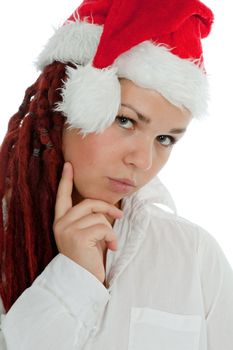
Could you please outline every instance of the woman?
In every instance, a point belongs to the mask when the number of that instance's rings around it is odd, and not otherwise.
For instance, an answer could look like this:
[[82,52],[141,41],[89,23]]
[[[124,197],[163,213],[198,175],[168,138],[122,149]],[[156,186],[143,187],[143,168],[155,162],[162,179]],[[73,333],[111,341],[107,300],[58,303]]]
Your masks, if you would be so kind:
[[[0,294],[4,306],[1,319],[1,345],[3,349],[148,349],[197,349],[202,350],[233,349],[233,272],[219,246],[212,236],[197,225],[179,217],[169,194],[156,176],[168,160],[174,144],[181,138],[193,117],[200,118],[206,112],[207,86],[200,39],[209,34],[214,14],[198,0],[166,2],[152,1],[100,1],[83,2],[66,23],[50,40],[37,61],[42,73],[34,85],[28,89],[20,109],[10,120],[7,134],[1,147],[1,162],[0,191],[3,204],[1,219],[1,276]],[[168,205],[171,212],[162,209],[153,203]]]

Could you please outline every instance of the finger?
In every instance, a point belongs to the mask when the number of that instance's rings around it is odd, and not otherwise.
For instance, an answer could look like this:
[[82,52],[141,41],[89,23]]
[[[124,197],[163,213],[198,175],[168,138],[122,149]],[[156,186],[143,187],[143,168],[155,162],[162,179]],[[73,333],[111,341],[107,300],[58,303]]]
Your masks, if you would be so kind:
[[123,211],[113,205],[101,200],[91,199],[86,199],[81,202],[73,207],[69,211],[66,216],[66,222],[73,222],[81,218],[90,214],[101,213],[105,215],[109,215],[114,218],[121,218],[123,215]]
[[82,235],[78,238],[87,246],[91,246],[90,247],[96,246],[98,242],[104,240],[109,248],[112,249],[116,249],[117,247],[117,239],[116,235],[113,230],[105,225],[101,224],[97,224],[82,230],[83,231]]
[[63,216],[64,216],[67,211],[71,208],[72,208],[72,196],[71,198],[73,187],[73,169],[71,163],[67,162],[64,165],[61,179],[59,183],[56,200],[55,209],[55,221],[56,221]]
[[98,213],[92,214],[94,213],[87,215],[73,222],[71,225],[76,225],[76,230],[78,229],[82,229],[98,224],[104,224],[108,226],[110,228],[112,228],[111,224],[109,222],[104,215],[100,213]]
[[117,244],[117,240],[111,240],[113,241],[106,242],[106,244],[107,248],[114,251],[117,250],[118,245]]

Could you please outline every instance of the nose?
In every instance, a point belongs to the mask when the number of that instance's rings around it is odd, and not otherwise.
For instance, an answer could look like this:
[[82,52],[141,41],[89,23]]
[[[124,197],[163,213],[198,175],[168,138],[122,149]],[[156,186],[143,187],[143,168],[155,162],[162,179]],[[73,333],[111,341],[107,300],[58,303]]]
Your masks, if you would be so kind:
[[155,150],[154,143],[149,137],[145,138],[139,137],[135,141],[131,142],[130,147],[125,157],[124,156],[124,161],[127,165],[131,164],[140,169],[144,171],[145,171],[149,170],[152,166],[153,159]]

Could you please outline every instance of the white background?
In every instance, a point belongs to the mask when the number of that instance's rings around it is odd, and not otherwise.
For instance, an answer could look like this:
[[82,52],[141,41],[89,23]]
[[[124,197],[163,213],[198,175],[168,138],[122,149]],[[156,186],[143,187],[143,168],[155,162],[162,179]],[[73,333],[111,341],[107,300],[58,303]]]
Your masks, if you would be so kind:
[[[233,208],[232,204],[233,194],[232,140],[233,126],[233,114],[232,109],[233,91],[232,86],[233,74],[232,33],[233,35],[232,14],[233,7],[231,0],[203,0],[215,12],[215,22],[210,36],[203,40],[205,66],[210,80],[212,97],[209,109],[210,115],[205,122],[193,122],[183,140],[175,146],[171,159],[160,174],[160,178],[168,188],[176,203],[179,215],[199,224],[212,234],[216,238],[233,267]],[[25,89],[34,82],[38,75],[33,63],[44,45],[53,32],[53,27],[60,26],[78,5],[80,1],[68,0],[28,1],[30,0],[13,1],[7,0],[2,7],[0,17],[1,48],[0,65],[1,87],[1,111],[0,144],[5,133],[9,117],[15,113],[23,98]]]

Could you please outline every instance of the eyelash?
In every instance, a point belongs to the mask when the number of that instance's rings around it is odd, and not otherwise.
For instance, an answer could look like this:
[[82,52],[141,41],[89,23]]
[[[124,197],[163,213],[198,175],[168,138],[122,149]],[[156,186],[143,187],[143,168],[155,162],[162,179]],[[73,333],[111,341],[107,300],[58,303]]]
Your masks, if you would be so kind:
[[[162,137],[169,138],[171,143],[169,145],[165,145],[161,143],[162,146],[167,147],[172,147],[178,140],[173,137],[169,135],[161,135],[157,137]],[[138,122],[133,119],[127,117],[123,115],[118,115],[116,118],[119,122],[123,120],[121,119],[127,120],[125,121],[129,121],[135,126],[137,124],[137,123]],[[126,128],[122,127],[125,129],[128,129]]]

